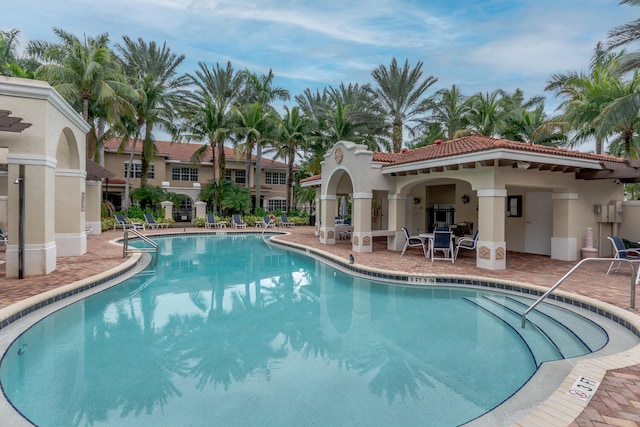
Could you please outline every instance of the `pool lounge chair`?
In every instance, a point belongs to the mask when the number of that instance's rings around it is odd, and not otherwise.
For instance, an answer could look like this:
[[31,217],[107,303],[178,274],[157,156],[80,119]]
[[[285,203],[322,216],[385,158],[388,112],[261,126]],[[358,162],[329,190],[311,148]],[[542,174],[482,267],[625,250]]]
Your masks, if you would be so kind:
[[406,241],[402,251],[401,256],[403,256],[408,248],[421,247],[426,258],[428,256],[427,245],[425,239],[417,235],[410,236],[406,227],[403,227],[402,229],[405,235]]
[[206,220],[205,227],[208,228],[226,228],[226,223],[224,222],[220,222],[216,221],[215,216],[214,214],[206,214]]
[[118,228],[126,229],[131,228],[136,229],[140,228],[144,230],[146,229],[143,223],[137,221],[127,220],[124,215],[120,214],[115,214],[114,217],[115,217],[114,230]]
[[0,230],[0,239],[6,248],[8,244],[8,234],[1,229]]
[[154,217],[150,214],[146,213],[144,215],[147,226],[152,230],[164,228],[168,228],[168,224],[166,223],[162,223],[156,222]]
[[275,216],[273,219],[268,215],[266,215],[262,217],[262,228],[265,229],[270,227],[275,229],[276,224],[275,223]]
[[246,228],[246,222],[245,224],[239,214],[233,214],[232,217],[232,227],[235,228]]
[[[635,249],[627,249],[622,238],[618,236],[609,236],[608,238],[612,243],[615,254],[614,255],[614,260],[626,259],[632,261],[640,261],[640,251]],[[622,261],[613,261],[610,265],[607,274],[611,272],[617,272],[620,268]],[[636,266],[640,268],[640,265]]]
[[281,221],[280,225],[284,227],[291,227],[295,225],[294,223],[289,222],[287,215],[283,214],[281,214]]

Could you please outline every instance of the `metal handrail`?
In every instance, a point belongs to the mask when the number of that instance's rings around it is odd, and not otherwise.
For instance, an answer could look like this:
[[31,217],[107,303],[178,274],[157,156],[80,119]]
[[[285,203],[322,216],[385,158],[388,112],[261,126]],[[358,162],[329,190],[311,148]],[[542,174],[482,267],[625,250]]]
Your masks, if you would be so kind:
[[[135,228],[123,229],[124,236],[123,249],[123,259],[127,253],[138,252],[155,252],[155,264],[157,267],[158,257],[158,243],[152,240],[146,236],[139,232]],[[129,236],[128,235],[129,232],[133,232],[137,237],[141,239],[145,242],[152,246],[152,248],[136,248],[132,250],[129,250],[128,245]]]
[[543,300],[556,289],[576,270],[586,262],[598,261],[600,262],[604,261],[609,262],[625,262],[629,263],[631,270],[630,304],[629,310],[636,310],[635,305],[635,294],[636,282],[640,279],[636,275],[636,270],[634,264],[638,264],[638,261],[633,261],[623,258],[585,258],[579,262],[560,279],[530,306],[525,311],[522,315],[522,320],[521,327],[525,328],[527,314],[531,311]]

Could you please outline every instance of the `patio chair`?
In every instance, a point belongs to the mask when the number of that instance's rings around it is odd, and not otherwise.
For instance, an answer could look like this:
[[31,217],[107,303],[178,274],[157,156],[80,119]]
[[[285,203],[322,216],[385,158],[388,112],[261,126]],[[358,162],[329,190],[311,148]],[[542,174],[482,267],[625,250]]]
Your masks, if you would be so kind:
[[[615,252],[614,259],[624,259],[636,261],[640,261],[640,251],[635,249],[628,249],[625,247],[623,239],[617,236],[609,236],[608,239],[612,242],[613,248]],[[622,261],[613,261],[610,265],[607,274],[611,272],[617,272],[622,264]]]
[[457,258],[460,249],[475,250],[476,248],[478,236],[479,233],[477,229],[472,237],[463,237],[457,241],[455,250],[454,259]]
[[264,215],[262,219],[262,228],[265,229],[269,228],[270,227],[275,229],[275,217],[272,218],[270,215]]
[[[455,259],[454,256],[454,251],[452,231],[442,231],[437,228],[435,228],[432,246],[430,249],[431,253],[431,260],[449,260],[453,263]],[[443,256],[441,257],[435,257],[436,252],[442,252]]]
[[205,227],[208,228],[226,228],[226,223],[222,222],[217,222],[214,214],[206,214],[206,220]]
[[115,217],[114,230],[119,227],[123,229],[131,228],[136,229],[140,228],[144,230],[146,229],[143,223],[136,221],[128,220],[124,215],[120,214],[115,214],[114,217]]
[[1,229],[0,230],[0,239],[6,248],[8,244],[8,234]]
[[154,216],[145,212],[144,216],[146,223],[149,228],[153,230],[161,228],[168,228],[168,224],[166,223],[162,223],[156,222]]
[[402,229],[405,235],[406,241],[402,251],[401,256],[405,255],[407,248],[422,247],[425,258],[428,256],[427,247],[426,241],[421,237],[417,235],[410,236],[406,227],[403,227]]
[[235,228],[246,228],[246,223],[244,223],[240,215],[238,214],[233,214],[232,217],[232,227]]
[[281,226],[286,227],[291,227],[295,225],[294,223],[289,222],[287,215],[283,214],[281,214]]
[[350,240],[352,236],[352,232],[353,228],[351,224],[351,219],[346,219],[340,224],[336,224],[336,234],[338,239],[346,239]]

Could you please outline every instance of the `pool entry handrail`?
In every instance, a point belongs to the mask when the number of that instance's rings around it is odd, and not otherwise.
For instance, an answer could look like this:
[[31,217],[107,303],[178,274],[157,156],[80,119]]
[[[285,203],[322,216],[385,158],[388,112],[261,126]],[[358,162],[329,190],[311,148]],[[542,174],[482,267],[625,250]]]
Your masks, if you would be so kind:
[[[157,266],[158,258],[158,243],[154,241],[148,237],[144,235],[135,229],[131,228],[122,230],[124,234],[123,241],[123,258],[125,258],[128,253],[148,253],[155,252],[154,262]],[[134,235],[142,240],[152,247],[136,248],[132,248],[130,249],[128,244],[129,238],[129,233],[133,233]]]
[[575,271],[584,264],[588,262],[600,262],[604,261],[609,262],[626,262],[630,265],[631,271],[630,302],[629,310],[636,310],[635,305],[635,294],[636,284],[640,277],[640,270],[638,271],[639,275],[636,275],[636,270],[635,265],[640,263],[637,261],[632,261],[628,259],[620,258],[622,259],[606,258],[585,258],[580,261],[550,288],[524,311],[522,315],[522,320],[521,327],[525,328],[527,314],[532,310],[549,295],[555,290]]

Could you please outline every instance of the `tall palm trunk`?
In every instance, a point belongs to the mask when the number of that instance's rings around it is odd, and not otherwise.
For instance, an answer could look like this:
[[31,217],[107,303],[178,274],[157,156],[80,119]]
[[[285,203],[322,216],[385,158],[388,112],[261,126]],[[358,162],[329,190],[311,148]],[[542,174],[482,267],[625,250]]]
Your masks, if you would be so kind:
[[294,199],[293,182],[293,173],[295,157],[295,143],[289,143],[288,148],[288,156],[287,179],[287,204],[289,212],[293,210]]
[[402,128],[403,124],[401,120],[394,120],[393,124],[392,135],[392,142],[394,153],[400,153],[402,146],[402,140],[403,135]]
[[262,149],[262,145],[259,139],[256,143],[256,175],[255,179],[256,187],[256,208],[262,208],[260,201],[261,183],[261,165]]

